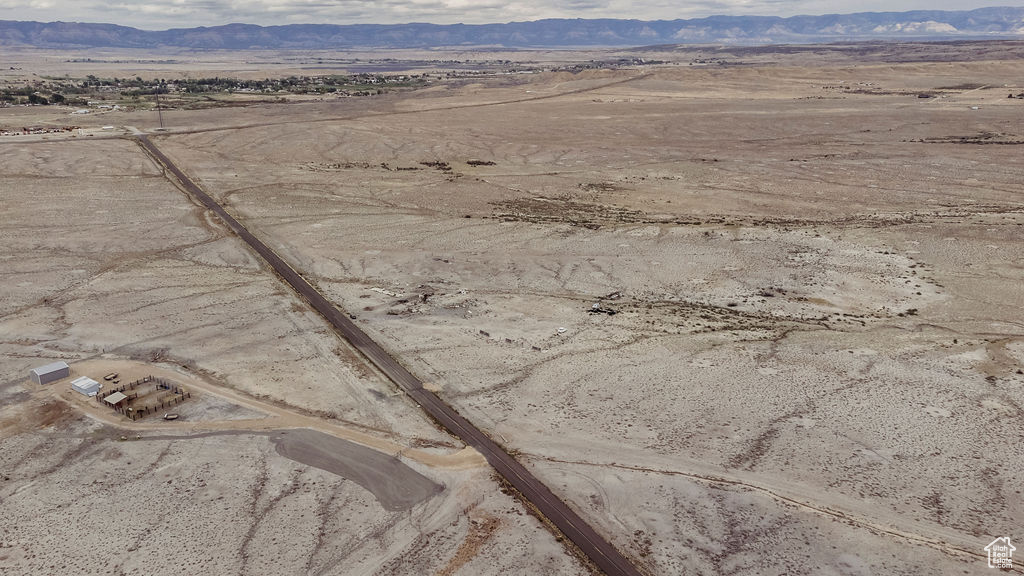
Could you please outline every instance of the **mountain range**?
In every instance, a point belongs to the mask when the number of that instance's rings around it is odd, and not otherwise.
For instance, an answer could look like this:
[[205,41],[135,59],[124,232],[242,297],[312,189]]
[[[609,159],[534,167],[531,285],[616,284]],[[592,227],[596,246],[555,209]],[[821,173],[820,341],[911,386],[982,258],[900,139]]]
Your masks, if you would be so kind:
[[476,25],[443,25],[419,23],[384,25],[362,24],[300,24],[272,26],[241,24],[153,31],[102,23],[0,21],[0,46],[27,46],[52,48],[107,47],[115,48],[268,49],[425,48],[431,47],[486,46],[518,48],[531,47],[639,46],[666,44],[762,44],[884,39],[940,40],[944,39],[1017,38],[1024,36],[1024,7],[997,7],[963,11],[918,11],[787,17],[735,16],[715,16],[706,18],[648,21],[615,19],[560,19]]

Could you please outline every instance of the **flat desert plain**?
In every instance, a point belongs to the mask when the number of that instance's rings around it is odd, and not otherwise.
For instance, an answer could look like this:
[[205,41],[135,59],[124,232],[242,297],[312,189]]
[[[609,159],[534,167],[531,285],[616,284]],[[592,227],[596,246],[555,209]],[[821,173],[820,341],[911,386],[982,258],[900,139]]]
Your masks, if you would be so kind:
[[[0,566],[11,573],[584,574],[590,569],[497,480],[481,458],[440,429],[287,287],[227,227],[185,194],[131,137],[142,131],[187,174],[455,409],[493,437],[647,574],[966,574],[987,572],[985,545],[999,537],[1024,538],[1024,98],[1024,62],[1017,53],[969,44],[915,46],[914,59],[761,51],[734,65],[691,65],[686,52],[658,51],[659,64],[442,79],[425,88],[370,97],[163,112],[163,131],[151,110],[84,115],[70,134],[0,138],[0,395]],[[68,392],[68,380],[40,387],[28,381],[29,368],[66,359],[75,375],[160,372],[196,393],[177,421],[132,420]],[[0,126],[68,124],[67,107],[0,108]]]

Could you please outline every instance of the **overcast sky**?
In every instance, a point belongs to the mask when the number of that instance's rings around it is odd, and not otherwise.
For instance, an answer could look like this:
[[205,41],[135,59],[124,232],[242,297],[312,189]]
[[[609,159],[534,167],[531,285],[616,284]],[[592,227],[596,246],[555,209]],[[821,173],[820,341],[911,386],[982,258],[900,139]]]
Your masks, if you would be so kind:
[[531,20],[546,18],[633,18],[646,20],[688,18],[716,15],[770,15],[783,16],[874,11],[898,11],[924,9],[965,10],[994,5],[1024,6],[1024,0],[827,0],[445,0],[148,0],[136,2],[116,0],[0,0],[0,20],[72,21],[112,23],[155,30],[179,27],[211,26],[237,22],[265,25],[300,23],[398,23],[417,22],[474,24]]

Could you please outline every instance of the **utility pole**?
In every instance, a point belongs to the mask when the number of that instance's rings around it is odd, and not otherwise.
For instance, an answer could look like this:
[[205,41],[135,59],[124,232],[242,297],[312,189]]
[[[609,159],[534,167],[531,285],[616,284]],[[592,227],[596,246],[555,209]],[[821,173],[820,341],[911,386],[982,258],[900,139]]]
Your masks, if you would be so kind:
[[157,88],[156,97],[158,117],[159,117],[159,124],[161,131],[164,127],[164,124],[162,116],[162,112],[160,100],[160,95],[159,88]]

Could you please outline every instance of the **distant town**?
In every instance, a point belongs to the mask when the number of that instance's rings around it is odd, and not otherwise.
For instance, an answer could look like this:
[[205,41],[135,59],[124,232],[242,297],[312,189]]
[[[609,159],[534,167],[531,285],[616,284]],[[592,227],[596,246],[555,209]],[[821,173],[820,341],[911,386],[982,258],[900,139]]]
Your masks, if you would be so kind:
[[[403,63],[407,71],[409,65],[430,70],[419,73],[400,73],[406,70],[349,74],[293,75],[278,78],[244,79],[229,77],[180,78],[100,77],[91,74],[81,78],[42,76],[19,83],[0,84],[0,106],[35,105],[65,105],[84,108],[80,113],[86,113],[89,107],[100,109],[133,109],[154,107],[160,96],[166,96],[161,103],[164,108],[196,109],[232,104],[231,95],[246,96],[245,102],[265,100],[277,102],[288,96],[331,95],[337,97],[362,97],[379,95],[393,91],[419,88],[437,81],[484,76],[559,71],[577,72],[589,69],[603,69],[658,64],[663,62],[633,58],[620,58],[606,61],[595,61],[558,66],[537,66],[500,60],[479,62],[446,61]],[[387,69],[394,64],[384,61],[356,64],[379,69]],[[324,63],[321,59],[310,63]]]
[[141,78],[102,78],[92,75],[81,78],[42,78],[19,85],[0,88],[0,102],[4,105],[39,105],[62,104],[77,106],[101,105],[96,101],[103,100],[105,105],[110,106],[110,100],[121,106],[139,106],[152,101],[159,95],[175,95],[180,96],[242,93],[272,95],[286,95],[333,94],[347,96],[366,96],[380,94],[390,90],[419,87],[428,82],[424,75],[400,75],[358,74],[354,75],[296,76],[250,80],[220,77],[185,79]]

